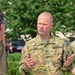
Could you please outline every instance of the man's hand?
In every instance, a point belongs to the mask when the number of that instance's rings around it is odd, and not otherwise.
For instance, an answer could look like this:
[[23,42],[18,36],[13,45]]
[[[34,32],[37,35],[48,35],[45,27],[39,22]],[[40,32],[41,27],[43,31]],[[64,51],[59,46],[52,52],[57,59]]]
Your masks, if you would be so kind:
[[73,68],[72,73],[74,75],[75,75],[75,68]]
[[36,61],[32,58],[31,57],[30,58],[28,54],[26,57],[26,66],[30,69],[34,66],[35,66]]
[[67,58],[68,59],[64,61],[66,66],[70,66],[73,60],[73,58],[75,55],[75,54],[73,54]]

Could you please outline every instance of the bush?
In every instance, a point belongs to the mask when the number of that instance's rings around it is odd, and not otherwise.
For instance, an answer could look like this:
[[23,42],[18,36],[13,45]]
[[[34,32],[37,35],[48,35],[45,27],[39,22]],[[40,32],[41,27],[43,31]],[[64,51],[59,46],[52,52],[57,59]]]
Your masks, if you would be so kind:
[[8,75],[21,75],[18,68],[19,60],[20,62],[21,53],[12,53],[14,54],[9,54],[8,59],[7,57],[8,67],[8,71],[7,69]]
[[8,55],[8,61],[19,61],[21,56],[21,53],[12,53]]

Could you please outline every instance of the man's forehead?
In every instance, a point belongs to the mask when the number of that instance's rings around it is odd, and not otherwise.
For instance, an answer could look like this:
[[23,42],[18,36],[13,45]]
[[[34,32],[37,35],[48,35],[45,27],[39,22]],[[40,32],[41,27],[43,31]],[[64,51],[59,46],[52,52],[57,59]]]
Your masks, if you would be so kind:
[[50,17],[45,15],[44,17],[44,15],[40,15],[38,18],[38,20],[41,19],[46,19],[50,20]]
[[50,17],[48,16],[41,16],[43,15],[39,16],[37,22],[40,21],[49,22],[50,21]]

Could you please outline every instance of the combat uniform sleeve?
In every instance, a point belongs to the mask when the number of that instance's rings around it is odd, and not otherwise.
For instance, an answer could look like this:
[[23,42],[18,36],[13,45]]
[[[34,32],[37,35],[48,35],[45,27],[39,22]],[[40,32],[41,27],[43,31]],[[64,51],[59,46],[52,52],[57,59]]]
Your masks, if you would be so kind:
[[26,45],[23,49],[23,51],[20,62],[19,63],[19,70],[22,75],[28,75],[29,69],[27,68],[25,62],[27,61],[25,59],[27,54],[28,54],[27,46]]
[[62,56],[63,64],[63,70],[67,72],[71,72],[73,68],[72,62],[70,66],[66,66],[64,62],[64,60],[65,60],[72,54],[66,47],[65,45],[62,55],[63,57]]

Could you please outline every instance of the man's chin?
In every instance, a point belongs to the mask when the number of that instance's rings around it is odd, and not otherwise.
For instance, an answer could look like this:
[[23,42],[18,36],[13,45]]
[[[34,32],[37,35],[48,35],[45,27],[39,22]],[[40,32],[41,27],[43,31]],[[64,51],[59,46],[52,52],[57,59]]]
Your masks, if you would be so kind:
[[40,32],[39,35],[46,35],[44,33]]

